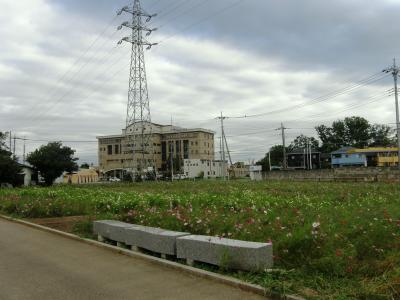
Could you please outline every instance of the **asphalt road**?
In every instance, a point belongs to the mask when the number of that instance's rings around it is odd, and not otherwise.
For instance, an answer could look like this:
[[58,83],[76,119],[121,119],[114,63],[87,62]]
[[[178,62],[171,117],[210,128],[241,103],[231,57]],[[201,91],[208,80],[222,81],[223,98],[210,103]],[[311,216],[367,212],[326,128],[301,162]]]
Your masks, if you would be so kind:
[[129,257],[29,227],[0,219],[0,300],[19,299],[41,300],[74,299],[147,299],[151,300],[162,299],[195,299],[253,300],[265,298],[205,279],[200,278],[150,263],[140,259]]

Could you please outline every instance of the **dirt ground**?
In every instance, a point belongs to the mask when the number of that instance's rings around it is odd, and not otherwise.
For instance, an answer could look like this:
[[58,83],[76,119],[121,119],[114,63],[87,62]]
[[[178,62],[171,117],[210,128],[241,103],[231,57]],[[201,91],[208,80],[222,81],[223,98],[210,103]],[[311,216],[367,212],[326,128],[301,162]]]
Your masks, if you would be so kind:
[[27,219],[25,220],[39,225],[40,225],[66,232],[71,233],[73,232],[73,228],[75,224],[81,221],[84,221],[88,219],[88,216],[73,216],[71,217],[65,217],[47,218],[43,218]]

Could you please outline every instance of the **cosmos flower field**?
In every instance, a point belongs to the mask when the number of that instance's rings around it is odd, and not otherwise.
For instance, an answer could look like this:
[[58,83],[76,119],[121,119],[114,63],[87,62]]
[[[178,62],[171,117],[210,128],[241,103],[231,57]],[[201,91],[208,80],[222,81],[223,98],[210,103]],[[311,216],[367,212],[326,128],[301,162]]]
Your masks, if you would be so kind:
[[[174,230],[243,240],[273,243],[275,271],[256,274],[227,271],[230,275],[262,285],[273,293],[295,293],[309,299],[400,299],[400,185],[392,183],[332,183],[292,182],[203,181],[195,182],[184,181],[172,183],[112,184],[89,186],[59,186],[47,188],[28,188],[9,190],[0,190],[0,212],[22,218],[42,218],[86,215],[91,219],[118,219],[123,221]],[[90,224],[78,227],[90,235]]]

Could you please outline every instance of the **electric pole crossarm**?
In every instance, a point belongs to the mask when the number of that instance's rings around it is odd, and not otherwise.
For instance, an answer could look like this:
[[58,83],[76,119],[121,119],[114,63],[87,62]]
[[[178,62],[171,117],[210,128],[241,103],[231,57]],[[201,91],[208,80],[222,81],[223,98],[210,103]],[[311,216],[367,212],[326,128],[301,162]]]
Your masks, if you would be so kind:
[[131,37],[124,37],[117,43],[120,44],[126,42],[130,43],[134,45],[143,46],[147,46],[146,50],[147,49],[152,49],[150,48],[159,44],[157,43],[151,43],[145,40],[139,41]]
[[132,24],[128,22],[125,22],[120,25],[117,29],[120,30],[124,27],[125,27],[129,28],[133,30],[137,30],[146,31],[146,36],[149,36],[152,32],[157,31],[157,28],[153,28],[153,29],[143,26],[139,26],[135,24]]
[[121,15],[124,11],[125,12],[129,13],[136,17],[147,17],[146,22],[149,22],[152,18],[157,16],[157,14],[150,14],[141,9],[139,10],[137,10],[128,6],[126,6],[121,9],[122,10],[117,11],[117,15]]

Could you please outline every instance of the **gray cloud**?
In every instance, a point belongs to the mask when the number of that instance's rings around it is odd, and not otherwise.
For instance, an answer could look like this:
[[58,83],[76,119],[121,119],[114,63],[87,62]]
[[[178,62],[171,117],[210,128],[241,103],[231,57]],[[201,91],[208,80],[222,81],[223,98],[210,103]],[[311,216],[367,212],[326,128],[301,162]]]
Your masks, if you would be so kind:
[[[148,3],[149,10],[159,11],[159,16],[150,26],[163,25],[150,39],[163,42],[157,48],[146,52],[146,57],[153,122],[169,123],[172,115],[175,124],[185,127],[205,127],[218,131],[219,125],[215,118],[221,111],[232,116],[270,111],[301,104],[335,89],[340,89],[381,70],[399,51],[400,44],[396,22],[400,7],[396,1],[326,1],[308,0],[264,1],[248,0],[183,32],[181,30],[235,2],[234,0],[209,1],[191,0],[165,0],[158,2],[154,0]],[[0,13],[0,36],[2,43],[0,58],[0,130],[14,130],[18,135],[40,140],[94,140],[96,135],[119,133],[124,124],[129,64],[129,45],[115,47],[117,40],[129,32],[115,32],[116,26],[128,17],[121,15],[64,79],[58,80],[91,44],[98,34],[113,17],[118,7],[125,5],[127,1],[93,1],[3,0],[3,9]],[[393,99],[389,98],[371,102],[371,97],[392,87],[390,77],[374,84],[325,102],[254,119],[230,119],[226,121],[228,140],[235,160],[260,159],[270,146],[280,142],[279,132],[273,130],[282,122],[293,129],[287,131],[289,140],[302,133],[315,135],[312,129],[316,124],[355,114],[365,116],[373,122],[394,123]],[[69,143],[77,152],[82,161],[96,162],[96,143]],[[27,150],[32,150],[43,142],[29,142]],[[342,111],[354,103],[365,104],[352,110]],[[20,154],[23,145],[19,142],[18,147]]]

